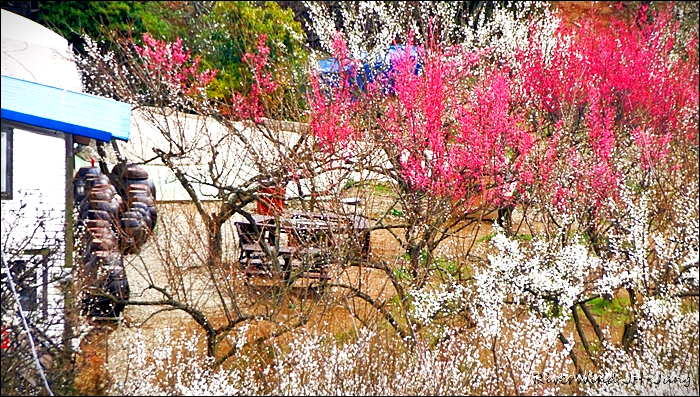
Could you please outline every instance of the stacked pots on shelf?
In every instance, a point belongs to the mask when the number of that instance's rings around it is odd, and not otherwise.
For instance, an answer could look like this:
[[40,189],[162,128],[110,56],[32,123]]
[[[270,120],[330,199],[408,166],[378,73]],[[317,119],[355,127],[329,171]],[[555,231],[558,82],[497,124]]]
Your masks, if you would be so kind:
[[[129,287],[124,268],[122,255],[135,253],[139,251],[155,226],[156,214],[153,184],[144,170],[136,165],[116,165],[113,170],[115,184],[97,167],[83,167],[78,170],[73,181],[75,202],[78,216],[76,237],[83,243],[77,245],[82,252],[77,253],[82,256],[85,287],[83,301],[83,314],[95,318],[118,318],[124,308],[124,304],[115,304],[113,297],[119,300],[126,300],[129,296]],[[132,179],[144,182],[139,184],[133,183],[134,187],[128,186]]]

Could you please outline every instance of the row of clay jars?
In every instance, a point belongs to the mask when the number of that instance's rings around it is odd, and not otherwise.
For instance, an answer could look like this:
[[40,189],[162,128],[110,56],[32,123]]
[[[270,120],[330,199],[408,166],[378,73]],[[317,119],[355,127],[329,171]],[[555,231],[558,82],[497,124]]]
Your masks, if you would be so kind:
[[140,213],[148,225],[149,229],[153,230],[157,220],[157,212],[155,204],[155,199],[151,194],[150,189],[144,184],[134,184],[129,186],[127,193],[127,199],[126,203],[129,211],[135,211]]
[[[135,165],[119,164],[112,169],[118,183],[112,185],[109,177],[101,173],[99,167],[84,167],[79,170],[74,181],[75,197],[80,202],[79,209],[80,219],[85,223],[88,237],[83,258],[87,278],[93,292],[101,289],[114,295],[128,293],[128,284],[122,267],[107,258],[118,258],[121,264],[121,254],[137,253],[146,241],[156,223],[157,214],[155,204],[155,189],[146,171]],[[103,316],[109,316],[104,305],[113,303],[109,299],[88,293],[86,307],[94,316],[97,311]],[[111,308],[111,315],[118,315],[120,308]],[[77,189],[82,186],[83,195],[77,194]],[[118,231],[116,236],[112,230]],[[110,269],[107,274],[104,269]]]
[[[112,185],[96,184],[89,191],[80,203],[79,208],[79,219],[117,219],[121,208],[123,204],[123,199],[116,191]],[[103,211],[108,214],[94,212],[88,215],[89,210],[96,211]]]
[[123,200],[109,180],[97,167],[83,167],[77,172],[74,180],[75,196],[78,206],[79,224],[84,225],[86,232],[84,237],[85,241],[83,256],[85,289],[83,291],[83,314],[93,317],[119,317],[124,308],[123,304],[117,305],[107,294],[111,295],[118,299],[128,299],[129,290],[122,262],[122,257],[118,248],[120,240],[114,230],[114,224],[120,213]]
[[120,300],[128,299],[129,295],[128,283],[126,279],[122,261],[122,255],[117,249],[118,239],[111,227],[111,222],[102,219],[86,220],[86,238],[85,253],[83,257],[84,269],[84,280],[86,287],[84,291],[83,304],[84,314],[93,317],[105,317],[118,318],[124,308],[124,304],[115,304],[113,300],[104,294],[109,294]]
[[79,208],[80,219],[101,219],[110,221],[119,234],[119,250],[125,254],[137,253],[142,247],[155,226],[157,219],[153,184],[145,170],[133,164],[123,164],[119,163],[113,169],[113,174],[118,178],[116,186],[109,184],[110,180],[106,175],[102,174],[98,167],[84,167],[79,170],[74,181],[74,186],[83,186],[85,192],[82,196],[76,193],[76,199],[82,198]]
[[146,185],[132,185],[127,192],[127,199],[125,203],[126,210],[120,214],[119,225],[124,234],[121,247],[124,253],[134,253],[139,251],[148,238],[152,230],[155,223],[153,215],[156,213],[154,200],[148,190],[139,190],[134,187]]
[[78,170],[74,179],[74,187],[82,186],[81,192],[76,192],[75,199],[78,203],[78,224],[85,226],[87,242],[85,249],[85,256],[97,250],[90,244],[90,240],[96,240],[116,251],[118,240],[113,228],[113,220],[117,218],[122,199],[110,182],[108,177],[102,173],[98,167],[83,167]]

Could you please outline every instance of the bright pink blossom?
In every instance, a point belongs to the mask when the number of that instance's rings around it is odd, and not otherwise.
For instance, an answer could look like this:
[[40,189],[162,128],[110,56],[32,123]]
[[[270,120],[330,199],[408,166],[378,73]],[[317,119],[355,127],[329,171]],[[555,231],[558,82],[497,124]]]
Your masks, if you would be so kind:
[[180,37],[172,43],[167,43],[161,40],[156,40],[147,33],[143,35],[144,47],[134,44],[134,48],[140,56],[147,71],[160,80],[169,84],[187,94],[194,94],[211,82],[217,74],[217,70],[206,70],[198,72],[200,57],[191,59],[190,52],[184,49]]
[[608,198],[616,198],[622,175],[630,169],[620,159],[637,151],[639,158],[627,157],[628,162],[639,163],[643,169],[665,167],[672,141],[676,141],[679,147],[698,144],[697,112],[698,106],[698,73],[697,38],[692,38],[680,56],[672,54],[678,25],[673,22],[669,11],[655,12],[647,23],[647,8],[641,8],[635,23],[612,17],[609,25],[603,25],[595,18],[581,18],[582,26],[563,27],[558,33],[559,37],[571,37],[573,41],[558,40],[549,51],[533,36],[529,45],[518,54],[519,69],[517,77],[523,111],[535,116],[532,127],[544,134],[553,134],[544,153],[531,161],[537,165],[540,194],[548,192],[557,205],[564,203],[562,190],[564,186],[587,207],[595,208]]
[[244,95],[239,93],[234,93],[232,100],[231,113],[242,119],[251,119],[259,122],[264,112],[263,97],[270,94],[277,88],[277,84],[273,79],[272,75],[267,70],[270,52],[270,48],[266,45],[267,35],[261,34],[258,39],[257,48],[257,53],[247,53],[243,55],[243,60],[249,67],[253,75],[253,80],[248,93]]

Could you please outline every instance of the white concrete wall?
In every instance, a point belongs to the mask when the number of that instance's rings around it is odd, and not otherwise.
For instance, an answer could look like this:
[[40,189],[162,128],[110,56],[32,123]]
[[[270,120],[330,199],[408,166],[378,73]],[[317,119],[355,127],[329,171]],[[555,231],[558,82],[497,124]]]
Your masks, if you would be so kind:
[[[11,251],[49,248],[53,249],[49,260],[49,281],[70,270],[64,267],[66,242],[65,235],[66,165],[65,154],[65,137],[63,133],[48,135],[15,128],[13,132],[12,200],[2,200],[1,212],[2,222],[1,232],[4,256],[6,260],[13,260],[6,254]],[[48,300],[49,316],[62,316],[63,298],[57,282],[51,282],[48,287]],[[59,338],[63,326],[56,326],[50,333]],[[41,300],[42,293],[40,285],[37,291],[37,298]],[[37,274],[37,281],[41,284],[42,274]]]
[[[218,182],[237,187],[247,187],[245,182],[259,173],[254,156],[267,164],[279,164],[288,155],[287,150],[276,146],[256,128],[251,128],[240,122],[233,126],[247,139],[246,144],[223,125],[212,119],[164,109],[141,108],[132,112],[132,127],[129,142],[125,143],[120,142],[122,153],[132,162],[150,161],[144,167],[152,178],[157,190],[158,202],[181,201],[190,201],[190,196],[177,179],[174,173],[158,159],[152,160],[155,155],[154,146],[167,152],[172,145],[167,136],[185,151],[185,155],[173,161],[194,182],[198,180],[210,182],[209,167],[214,149],[218,152],[215,163],[222,176]],[[268,120],[268,133],[288,147],[292,147],[299,139],[302,132],[308,128],[305,124]],[[344,185],[347,172],[342,169],[319,174],[312,183],[320,191],[338,189]],[[206,184],[192,183],[200,200],[215,200],[217,190]],[[384,176],[368,171],[351,173],[349,177],[354,180],[385,180]],[[299,194],[295,184],[288,184],[286,199],[299,199]],[[302,193],[306,198],[311,190],[312,180],[302,180]],[[358,145],[358,149],[366,151],[374,148],[370,145]],[[384,158],[377,156],[375,161],[389,167]]]

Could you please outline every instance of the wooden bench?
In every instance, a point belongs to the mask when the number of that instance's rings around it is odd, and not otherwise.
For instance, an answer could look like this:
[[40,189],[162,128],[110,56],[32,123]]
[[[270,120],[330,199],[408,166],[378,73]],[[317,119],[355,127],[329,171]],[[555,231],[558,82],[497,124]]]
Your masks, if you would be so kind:
[[329,271],[330,267],[330,261],[325,257],[329,251],[326,249],[314,247],[301,247],[297,249],[295,257],[299,262],[295,264],[299,272],[299,277],[323,280],[330,280],[331,278]]
[[[261,245],[256,243],[251,244],[240,244],[241,255],[239,261],[244,268],[244,271],[255,271],[251,266],[255,266],[264,272],[272,265],[272,261],[268,259]],[[296,250],[292,247],[284,246],[280,246],[277,252],[283,259],[283,267],[288,270],[291,265],[291,260],[292,256]],[[267,248],[271,251],[274,251],[274,247],[270,246]]]

